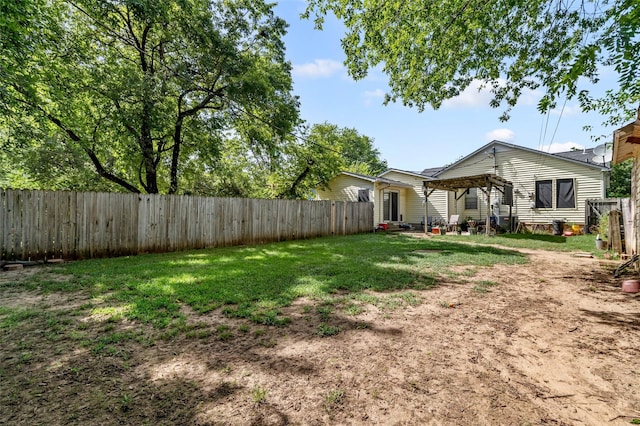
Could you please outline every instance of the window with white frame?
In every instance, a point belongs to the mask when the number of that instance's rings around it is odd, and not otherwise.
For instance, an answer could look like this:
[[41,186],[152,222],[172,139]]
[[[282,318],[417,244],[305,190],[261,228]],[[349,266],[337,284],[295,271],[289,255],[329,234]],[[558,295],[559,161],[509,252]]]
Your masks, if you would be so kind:
[[369,189],[359,189],[358,192],[358,202],[370,202],[370,193]]
[[576,208],[575,199],[575,190],[574,179],[556,179],[556,208]]
[[535,208],[552,208],[552,180],[542,180],[535,182],[535,190],[536,188],[535,197]]
[[465,209],[468,210],[477,210],[478,208],[478,201],[477,188],[468,188],[466,191],[464,201],[465,199]]

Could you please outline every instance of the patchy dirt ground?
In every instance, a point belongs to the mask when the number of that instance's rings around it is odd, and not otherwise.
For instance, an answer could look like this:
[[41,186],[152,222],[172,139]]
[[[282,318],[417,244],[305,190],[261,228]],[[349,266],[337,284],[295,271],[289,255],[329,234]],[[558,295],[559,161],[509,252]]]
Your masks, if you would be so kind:
[[[190,318],[199,325],[175,338],[161,339],[157,331],[126,323],[104,321],[77,313],[84,300],[64,294],[45,296],[1,287],[0,306],[50,311],[47,322],[36,322],[31,329],[0,329],[0,424],[233,424],[301,424],[540,425],[624,425],[640,415],[640,295],[623,294],[611,273],[612,266],[599,260],[549,252],[527,251],[531,264],[478,269],[473,277],[457,276],[430,290],[415,293],[423,303],[382,310],[372,306],[354,316],[336,309],[327,322],[342,329],[339,334],[323,338],[316,333],[321,320],[316,302],[302,299],[288,309],[293,323],[285,327],[264,327],[225,318],[218,313]],[[13,272],[0,275],[2,281],[16,279]],[[112,331],[110,341],[99,340],[105,331]]]

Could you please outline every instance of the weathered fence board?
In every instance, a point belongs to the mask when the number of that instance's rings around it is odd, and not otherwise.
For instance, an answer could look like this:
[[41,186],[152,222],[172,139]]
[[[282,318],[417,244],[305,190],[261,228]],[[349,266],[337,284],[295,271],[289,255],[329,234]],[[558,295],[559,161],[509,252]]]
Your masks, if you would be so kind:
[[0,188],[0,260],[36,260],[56,258],[69,258],[73,259],[128,255],[146,252],[160,252],[199,248],[257,244],[266,242],[308,238],[327,235],[344,235],[371,231],[373,227],[373,203],[352,203],[333,201],[274,200],[135,194],[5,190]]

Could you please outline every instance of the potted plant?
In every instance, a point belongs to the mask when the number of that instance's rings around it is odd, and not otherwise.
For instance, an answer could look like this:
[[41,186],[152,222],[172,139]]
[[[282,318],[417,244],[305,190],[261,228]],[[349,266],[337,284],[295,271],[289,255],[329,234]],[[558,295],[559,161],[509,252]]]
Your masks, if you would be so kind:
[[599,250],[607,250],[607,241],[606,239],[608,234],[609,228],[609,219],[608,215],[603,215],[599,217],[598,226],[598,233],[596,239],[596,248]]
[[440,225],[439,228],[440,234],[442,235],[446,235],[447,229],[448,228],[444,225]]
[[475,220],[470,217],[467,218],[468,230],[470,235],[476,235],[477,233],[477,224]]

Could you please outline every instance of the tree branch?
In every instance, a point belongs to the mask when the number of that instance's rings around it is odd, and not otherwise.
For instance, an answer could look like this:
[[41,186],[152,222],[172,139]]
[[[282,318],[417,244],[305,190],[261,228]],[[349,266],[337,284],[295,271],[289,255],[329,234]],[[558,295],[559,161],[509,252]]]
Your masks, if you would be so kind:
[[[82,138],[71,129],[65,126],[61,120],[44,110],[41,106],[31,103],[25,99],[16,98],[16,100],[40,112],[44,117],[55,125],[65,133],[70,139],[78,144],[88,156],[95,168],[98,175],[121,186],[131,192],[139,194],[140,190],[123,179],[106,170],[94,151],[82,143]],[[13,86],[17,91],[23,95],[25,95],[18,87]]]
[[314,159],[307,159],[307,165],[305,168],[298,176],[288,189],[283,191],[276,196],[276,198],[281,199],[287,197],[293,198],[297,196],[296,192],[297,188],[307,176],[311,172],[311,167],[314,163]]

